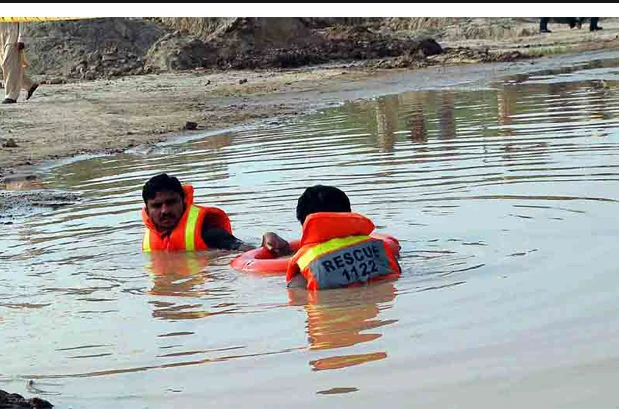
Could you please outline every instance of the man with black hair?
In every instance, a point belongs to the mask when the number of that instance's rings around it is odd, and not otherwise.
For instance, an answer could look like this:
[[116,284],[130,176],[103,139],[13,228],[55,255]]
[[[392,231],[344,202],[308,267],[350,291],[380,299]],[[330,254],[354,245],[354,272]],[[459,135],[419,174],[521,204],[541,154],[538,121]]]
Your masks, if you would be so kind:
[[345,193],[336,187],[321,185],[317,185],[312,187],[307,188],[299,198],[297,203],[296,214],[297,220],[303,225],[307,217],[313,213],[322,212],[352,212],[349,198]]
[[288,264],[286,279],[289,287],[304,287],[310,290],[318,290],[342,287],[398,277],[401,272],[396,256],[385,242],[369,236],[375,228],[372,221],[363,215],[352,212],[349,199],[345,193],[336,187],[320,185],[316,185],[305,190],[298,200],[296,211],[297,218],[304,228],[300,248]]
[[[142,247],[144,252],[159,251],[200,251],[210,249],[221,249],[247,251],[254,247],[233,236],[229,216],[221,209],[214,207],[197,206],[193,202],[194,188],[190,184],[182,185],[178,179],[164,173],[153,177],[143,185],[142,195],[145,205],[141,212],[142,219],[146,227]],[[268,232],[263,235],[263,243],[276,255],[284,254],[289,252],[289,243],[274,233]]]

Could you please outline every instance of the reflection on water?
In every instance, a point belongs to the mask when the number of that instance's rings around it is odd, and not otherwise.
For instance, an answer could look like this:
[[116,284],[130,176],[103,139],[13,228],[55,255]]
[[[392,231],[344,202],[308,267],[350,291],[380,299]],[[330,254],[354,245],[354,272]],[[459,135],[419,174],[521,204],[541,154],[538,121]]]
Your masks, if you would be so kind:
[[388,97],[379,98],[376,102],[376,112],[377,134],[381,151],[385,152],[389,152],[393,151],[396,138],[394,134],[399,128],[398,123],[398,116],[399,98],[396,96],[386,96]]
[[318,391],[317,394],[322,394],[326,395],[335,394],[349,393],[358,391],[358,389],[353,387],[352,388],[340,387],[335,387],[337,388],[332,388],[328,390],[322,391]]
[[[147,293],[158,296],[197,298],[212,298],[227,294],[225,287],[211,288],[206,286],[207,282],[217,280],[216,276],[208,272],[209,260],[207,253],[178,253],[168,254],[161,252],[148,253],[151,261],[148,270],[153,282],[152,289]],[[233,302],[223,303],[213,306],[216,310],[210,311],[204,310],[202,304],[194,303],[151,301],[153,308],[153,318],[172,320],[189,319],[200,319],[214,315],[231,313],[237,311]]]
[[503,85],[498,89],[497,94],[498,116],[498,123],[501,127],[503,136],[508,137],[513,136],[514,132],[510,126],[512,123],[512,117],[517,114],[517,102],[520,97],[517,92],[518,87]]
[[[24,393],[25,379],[56,379],[48,388],[58,405],[132,407],[253,406],[324,406],[331,399],[346,399],[345,406],[374,407],[385,405],[378,397],[388,396],[393,406],[449,406],[480,407],[479,396],[500,401],[491,391],[499,389],[513,397],[515,406],[532,406],[525,396],[535,396],[535,404],[594,403],[607,407],[617,375],[602,375],[595,363],[616,361],[619,312],[615,299],[619,145],[616,59],[509,78],[483,90],[413,92],[346,104],[284,125],[262,126],[82,161],[56,168],[36,187],[77,191],[83,200],[3,227],[0,249],[0,342],[12,355],[0,354],[0,379],[8,389]],[[380,229],[401,239],[403,277],[392,283],[312,294],[299,290],[287,291],[281,277],[259,277],[240,274],[227,267],[234,254],[215,252],[191,254],[141,254],[141,187],[149,177],[164,170],[195,186],[196,203],[221,207],[229,213],[236,236],[257,244],[263,231],[273,230],[292,240],[302,233],[294,215],[296,200],[307,186],[319,183],[338,185],[350,196],[353,209],[370,217]],[[535,379],[549,388],[517,394],[521,379]],[[281,386],[285,384],[299,392],[282,400]],[[596,395],[591,397],[588,376],[596,380]],[[565,367],[575,368],[581,379],[561,370]]]
[[1,183],[0,186],[3,190],[12,191],[28,191],[34,189],[39,189],[44,187],[43,181],[39,179],[31,177],[23,179],[21,178],[13,180],[8,178]]
[[406,119],[406,126],[410,133],[411,142],[424,143],[428,141],[426,119],[426,115],[424,111],[424,107],[426,103],[428,92],[419,92],[417,93],[409,93],[402,95],[403,103],[410,107],[409,113]]
[[455,102],[453,92],[447,91],[440,95],[438,110],[440,132],[439,139],[448,140],[456,137]]
[[[381,303],[391,303],[395,297],[395,286],[391,283],[383,283],[369,287],[319,292],[308,292],[300,289],[288,290],[291,305],[303,305],[307,315],[307,328],[310,346],[310,350],[322,350],[346,347],[375,340],[382,335],[378,332],[369,333],[364,332],[397,322],[395,319],[387,320],[378,319]],[[386,358],[386,351],[372,353],[334,356],[311,361],[310,365],[316,370],[337,369]]]
[[206,279],[204,271],[208,265],[208,258],[205,254],[195,253],[183,254],[185,253],[176,253],[168,254],[161,252],[154,252],[148,255],[151,259],[149,267],[149,272],[153,280],[153,286],[149,293],[154,295],[177,296],[190,297],[204,295],[205,293],[201,286],[205,283]]

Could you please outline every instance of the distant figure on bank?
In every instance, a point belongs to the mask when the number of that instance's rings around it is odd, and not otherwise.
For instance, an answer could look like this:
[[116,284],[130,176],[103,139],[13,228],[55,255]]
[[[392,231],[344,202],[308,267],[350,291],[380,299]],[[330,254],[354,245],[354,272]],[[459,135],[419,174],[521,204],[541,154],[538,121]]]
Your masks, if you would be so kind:
[[592,17],[590,19],[590,31],[596,31],[604,29],[598,25],[599,18],[595,17],[596,18]]
[[20,30],[20,23],[0,23],[0,61],[3,74],[5,93],[5,98],[2,102],[3,104],[16,103],[22,89],[27,91],[27,99],[28,101],[40,84],[31,81],[24,71],[27,64],[24,53],[25,45],[24,33]]
[[[193,199],[194,188],[190,184],[182,185],[178,179],[163,173],[148,180],[143,187],[142,195],[145,205],[141,212],[142,219],[146,228],[143,239],[142,248],[144,252],[159,251],[201,251],[211,249],[221,249],[246,251],[254,248],[233,235],[230,221],[228,215],[221,209],[214,207],[194,206]],[[290,252],[289,243],[274,233],[264,233],[263,240],[263,245],[267,246],[276,255]]]
[[349,199],[345,193],[336,187],[317,185],[305,190],[298,200],[296,211],[297,220],[302,224],[301,247],[289,262],[286,277],[289,288],[300,287],[310,290],[319,290],[344,287],[385,279],[397,278],[402,272],[395,255],[383,241],[369,236],[375,227],[372,221],[363,215],[352,212]]
[[[553,18],[553,21],[559,23],[565,23],[569,24],[570,28],[576,27],[580,29],[582,24],[586,19],[581,17],[579,18]],[[545,18],[540,18],[540,33],[551,33],[552,31],[548,29],[548,24],[551,19],[547,17]],[[602,30],[602,27],[599,27],[598,24],[599,19],[600,18],[596,17],[589,18],[590,23],[589,27],[590,31],[595,31]]]

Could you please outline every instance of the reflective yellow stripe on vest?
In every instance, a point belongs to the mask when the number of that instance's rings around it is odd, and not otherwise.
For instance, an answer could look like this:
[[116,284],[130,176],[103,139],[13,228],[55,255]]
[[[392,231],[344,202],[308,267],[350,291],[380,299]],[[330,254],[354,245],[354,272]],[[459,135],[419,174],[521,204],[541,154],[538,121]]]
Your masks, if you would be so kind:
[[143,251],[146,252],[151,252],[150,239],[150,230],[147,228],[144,234],[143,239]]
[[199,214],[199,208],[194,206],[190,206],[189,212],[185,229],[185,251],[195,251],[195,232],[197,221]]
[[369,239],[369,236],[353,236],[349,237],[332,239],[326,242],[322,243],[310,248],[307,252],[300,257],[297,262],[301,270],[305,268],[316,258],[322,255],[341,248],[359,243]]

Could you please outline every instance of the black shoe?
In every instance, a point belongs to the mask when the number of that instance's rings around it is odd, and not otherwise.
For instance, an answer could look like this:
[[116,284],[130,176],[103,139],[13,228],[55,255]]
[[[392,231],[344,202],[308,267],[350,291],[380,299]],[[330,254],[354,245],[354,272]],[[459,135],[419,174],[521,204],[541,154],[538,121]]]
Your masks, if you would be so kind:
[[596,31],[601,30],[604,28],[597,26],[595,27],[590,27],[590,31]]
[[548,29],[540,29],[540,33],[552,33],[552,31]]
[[16,103],[17,101],[13,99],[7,98],[2,101],[2,104],[7,104]]
[[39,86],[39,85],[40,84],[36,83],[32,85],[28,91],[26,100],[30,99],[30,98],[35,91]]

